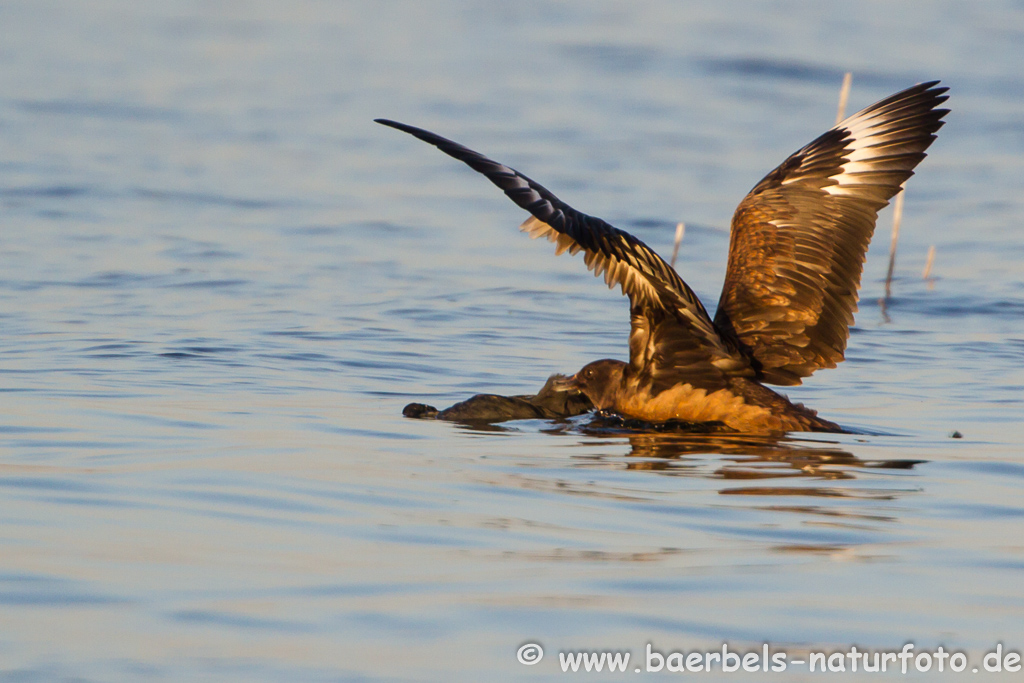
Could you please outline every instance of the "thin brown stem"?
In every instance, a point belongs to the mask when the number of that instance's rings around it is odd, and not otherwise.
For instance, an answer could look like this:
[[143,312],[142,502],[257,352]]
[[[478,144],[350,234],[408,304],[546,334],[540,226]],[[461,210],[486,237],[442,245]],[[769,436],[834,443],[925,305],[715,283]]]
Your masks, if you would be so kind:
[[903,209],[904,192],[901,188],[895,198],[893,214],[893,225],[888,268],[885,284],[885,299],[888,300],[891,296],[891,283],[893,278],[897,248]]
[[676,227],[675,237],[673,250],[670,262],[670,266],[674,269],[680,246],[685,232],[685,225],[683,222],[679,222]]
[[838,108],[836,120],[836,124],[838,124],[844,119],[848,98],[852,83],[852,72],[846,72],[844,76],[840,92]]

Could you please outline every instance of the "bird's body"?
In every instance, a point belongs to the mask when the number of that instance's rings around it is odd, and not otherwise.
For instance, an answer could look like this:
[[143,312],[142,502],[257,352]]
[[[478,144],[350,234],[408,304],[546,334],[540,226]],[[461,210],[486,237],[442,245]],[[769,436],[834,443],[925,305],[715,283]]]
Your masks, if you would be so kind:
[[661,391],[652,390],[651,384],[632,372],[629,364],[616,360],[604,359],[590,363],[572,377],[556,383],[556,389],[579,390],[587,396],[597,410],[606,410],[652,423],[674,421],[686,423],[718,423],[730,430],[755,433],[795,431],[841,432],[839,425],[817,417],[815,411],[791,402],[785,397],[746,377],[730,377],[725,386],[708,390],[683,380]]
[[716,422],[741,432],[842,431],[839,427],[762,384],[794,385],[821,367],[834,367],[843,357],[856,305],[861,271],[878,212],[899,191],[942,126],[944,89],[932,81],[904,90],[846,119],[794,154],[757,184],[739,205],[733,217],[728,266],[722,294],[713,320],[692,290],[667,263],[641,241],[595,217],[580,213],[522,174],[447,139],[421,129],[387,120],[377,121],[412,134],[485,175],[531,216],[520,228],[534,238],[543,236],[556,243],[556,254],[584,252],[585,265],[629,297],[631,306],[630,361],[596,360],[561,385],[565,389],[583,392],[596,407],[650,422]]

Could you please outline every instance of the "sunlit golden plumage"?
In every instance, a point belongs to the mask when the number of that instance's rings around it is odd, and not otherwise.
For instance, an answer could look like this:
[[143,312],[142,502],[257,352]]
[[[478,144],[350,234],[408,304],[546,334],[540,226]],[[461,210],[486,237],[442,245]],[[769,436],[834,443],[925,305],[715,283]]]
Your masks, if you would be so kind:
[[863,263],[878,214],[912,174],[943,123],[945,89],[930,81],[904,90],[849,117],[786,159],[752,189],[739,205],[733,217],[726,278],[714,320],[676,271],[639,239],[597,218],[576,211],[538,183],[502,164],[428,131],[388,120],[378,122],[412,134],[485,175],[531,216],[520,228],[532,237],[545,237],[556,244],[556,254],[583,252],[586,266],[612,287],[618,286],[631,302],[630,362],[596,360],[564,385],[582,391],[599,408],[650,421],[719,422],[736,431],[836,431],[840,428],[761,384],[794,385],[821,367],[833,367],[843,359],[856,305]]

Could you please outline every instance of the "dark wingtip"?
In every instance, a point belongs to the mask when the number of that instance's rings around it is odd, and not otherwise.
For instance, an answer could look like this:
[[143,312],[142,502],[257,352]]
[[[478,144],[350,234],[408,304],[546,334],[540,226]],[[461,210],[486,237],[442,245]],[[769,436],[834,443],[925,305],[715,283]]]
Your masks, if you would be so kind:
[[941,94],[949,90],[949,88],[945,86],[937,87],[942,82],[938,79],[920,83],[907,89],[916,92],[928,92],[931,94],[936,95]]
[[[948,92],[950,88],[945,86],[937,87],[940,83],[939,79],[918,84],[917,88],[920,88],[920,92],[926,93],[932,97],[934,101],[934,106],[941,104],[949,99]],[[936,110],[942,112],[942,115],[949,113],[949,110]]]
[[447,154],[468,164],[478,170],[467,158],[467,156],[482,156],[454,142],[427,130],[388,119],[379,118],[374,120],[377,123],[399,130],[437,147]]
[[373,122],[418,136],[421,134],[429,134],[429,132],[419,128],[388,119],[382,118],[376,118]]
[[[949,86],[936,87],[942,82],[939,80],[933,80],[919,84],[919,86],[922,90],[927,92],[933,96],[940,96],[949,91]],[[943,100],[948,99],[947,95]]]

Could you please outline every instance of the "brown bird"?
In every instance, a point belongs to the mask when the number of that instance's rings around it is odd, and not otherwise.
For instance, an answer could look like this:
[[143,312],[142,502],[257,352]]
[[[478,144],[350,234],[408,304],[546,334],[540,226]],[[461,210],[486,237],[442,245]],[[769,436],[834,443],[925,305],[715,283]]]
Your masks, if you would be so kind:
[[560,387],[584,393],[596,408],[647,421],[717,422],[741,432],[842,431],[840,427],[762,384],[796,385],[819,368],[834,367],[843,360],[865,256],[879,212],[900,189],[923,158],[949,110],[939,108],[948,89],[934,81],[913,86],[852,115],[789,157],[755,186],[741,202],[733,215],[727,273],[714,320],[676,271],[639,239],[597,218],[576,211],[533,180],[470,149],[425,130],[384,119],[376,122],[410,133],[485,175],[520,207],[532,214],[519,228],[534,238],[544,236],[556,244],[556,254],[583,252],[586,265],[612,287],[618,285],[631,302],[630,362],[607,359],[589,363]]

